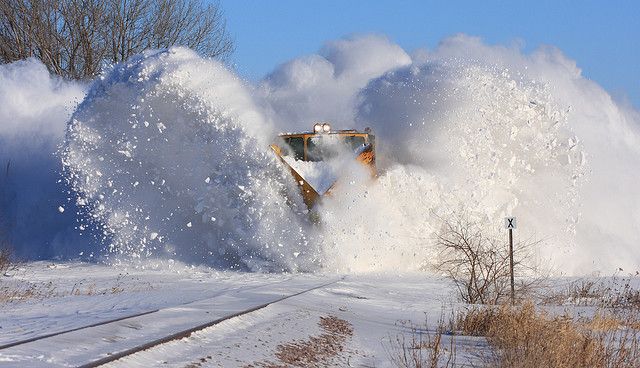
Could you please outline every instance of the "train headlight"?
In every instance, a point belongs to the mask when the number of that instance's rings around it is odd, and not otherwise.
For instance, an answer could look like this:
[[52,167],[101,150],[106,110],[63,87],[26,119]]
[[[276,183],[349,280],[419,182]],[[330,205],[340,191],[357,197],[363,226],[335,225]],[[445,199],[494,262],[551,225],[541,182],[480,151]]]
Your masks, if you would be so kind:
[[322,123],[322,128],[323,132],[327,133],[331,131],[331,127],[330,124],[326,123],[324,123],[323,125]]

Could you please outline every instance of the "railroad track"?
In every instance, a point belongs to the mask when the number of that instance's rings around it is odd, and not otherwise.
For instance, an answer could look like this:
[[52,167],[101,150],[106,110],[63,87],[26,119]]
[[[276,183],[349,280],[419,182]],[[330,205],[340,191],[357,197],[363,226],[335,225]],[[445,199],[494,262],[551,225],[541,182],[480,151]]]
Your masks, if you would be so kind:
[[[43,339],[81,330],[103,325],[157,312],[161,309],[150,309],[150,310],[133,314],[118,317],[78,327],[75,327],[46,334],[39,335],[30,338],[24,339],[2,344],[0,344],[0,351],[7,348],[24,344]],[[225,289],[218,292],[214,295],[210,295],[205,298],[196,299],[188,302],[175,305],[173,307],[186,305],[213,298],[230,292],[230,289]],[[265,287],[264,283],[259,285],[245,286],[238,290],[244,292]],[[270,285],[285,283],[290,280],[282,280],[271,283]]]
[[94,367],[103,365],[165,343],[187,337],[196,332],[236,317],[249,314],[274,304],[336,283],[342,279],[336,279],[329,281],[276,283],[219,295],[175,307],[153,310],[23,340],[13,342],[0,346],[0,360],[10,364],[49,367],[61,366]]

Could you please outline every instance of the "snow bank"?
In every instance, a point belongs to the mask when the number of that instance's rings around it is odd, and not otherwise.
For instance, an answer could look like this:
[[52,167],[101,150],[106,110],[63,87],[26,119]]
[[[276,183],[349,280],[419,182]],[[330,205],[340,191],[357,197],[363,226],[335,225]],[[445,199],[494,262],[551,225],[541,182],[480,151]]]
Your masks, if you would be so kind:
[[256,108],[246,87],[219,63],[201,58],[187,49],[173,48],[167,51],[147,52],[120,65],[93,84],[85,100],[74,114],[69,126],[63,160],[70,183],[78,194],[78,201],[94,224],[101,226],[104,239],[118,259],[128,258],[167,257],[225,268],[259,270],[286,270],[309,269],[315,255],[305,236],[305,217],[299,213],[305,206],[295,197],[287,205],[288,182],[268,146],[274,130]]
[[61,166],[54,154],[62,140],[67,120],[84,95],[85,86],[77,83],[66,82],[50,76],[45,66],[35,59],[0,65],[0,239],[7,241],[13,248],[16,256],[22,260],[78,257],[81,252],[87,257],[98,248],[90,246],[91,239],[79,237],[74,228],[76,224],[76,208],[67,201],[67,188],[59,182]]

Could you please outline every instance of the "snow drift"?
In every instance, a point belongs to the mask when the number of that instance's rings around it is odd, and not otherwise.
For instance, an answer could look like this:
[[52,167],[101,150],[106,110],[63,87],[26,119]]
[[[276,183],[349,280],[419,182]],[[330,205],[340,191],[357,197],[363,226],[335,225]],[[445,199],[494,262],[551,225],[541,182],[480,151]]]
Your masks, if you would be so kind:
[[[574,274],[638,270],[640,263],[640,199],[636,186],[640,179],[640,119],[637,110],[618,104],[600,86],[584,78],[575,63],[556,49],[544,47],[528,55],[517,48],[487,45],[477,38],[460,35],[446,39],[435,49],[409,53],[382,36],[355,36],[327,43],[317,55],[301,57],[280,66],[254,86],[245,84],[221,65],[180,48],[142,54],[104,74],[93,85],[69,123],[63,155],[66,176],[82,212],[80,229],[98,228],[109,248],[108,257],[127,258],[167,257],[224,268],[256,270],[325,270],[348,272],[415,270],[427,267],[438,256],[432,242],[442,219],[463,211],[499,233],[504,215],[518,216],[517,239],[541,240],[537,256],[559,272]],[[278,131],[309,130],[315,120],[331,121],[336,129],[372,127],[377,136],[380,177],[372,184],[355,176],[342,178],[339,189],[319,207],[321,226],[309,225],[303,204],[291,180],[267,147]]]

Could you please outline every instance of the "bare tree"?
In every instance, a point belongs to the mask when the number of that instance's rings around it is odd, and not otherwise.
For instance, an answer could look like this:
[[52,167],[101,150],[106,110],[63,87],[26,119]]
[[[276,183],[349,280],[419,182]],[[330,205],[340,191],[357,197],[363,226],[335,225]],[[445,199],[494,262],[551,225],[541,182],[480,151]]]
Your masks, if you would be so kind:
[[126,60],[131,56],[149,48],[165,48],[176,45],[187,46],[208,57],[226,60],[234,50],[233,43],[226,29],[226,23],[219,3],[206,3],[200,0],[3,0],[0,4],[0,61],[6,63],[34,56],[41,60],[51,72],[65,77],[77,79],[94,77],[105,63],[116,63]]
[[[435,240],[440,252],[436,269],[444,273],[454,282],[463,301],[472,304],[496,304],[506,299],[510,292],[510,270],[509,249],[507,244],[491,234],[490,226],[484,226],[479,222],[471,220],[468,215],[464,214],[450,219],[442,220],[442,227]],[[542,281],[537,265],[533,264],[532,249],[539,242],[525,241],[514,244],[514,268],[528,273],[529,279],[521,278],[516,286],[517,295],[521,295]]]
[[199,0],[160,0],[153,3],[151,11],[153,26],[145,39],[146,47],[156,48],[165,47],[164,45],[180,44],[191,48],[204,55],[209,55],[224,60],[234,51],[233,43],[226,33],[226,22],[223,14],[218,4],[203,7]]
[[61,13],[64,17],[63,28],[61,35],[66,42],[61,42],[63,48],[61,64],[65,68],[57,73],[71,78],[78,79],[95,76],[100,70],[101,64],[108,54],[101,31],[107,27],[107,21],[104,16],[107,11],[106,3],[100,1],[68,0],[61,5]]

